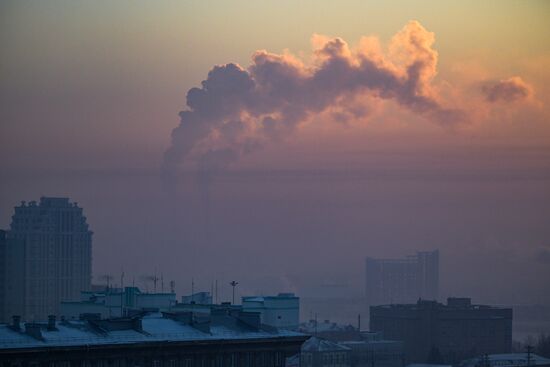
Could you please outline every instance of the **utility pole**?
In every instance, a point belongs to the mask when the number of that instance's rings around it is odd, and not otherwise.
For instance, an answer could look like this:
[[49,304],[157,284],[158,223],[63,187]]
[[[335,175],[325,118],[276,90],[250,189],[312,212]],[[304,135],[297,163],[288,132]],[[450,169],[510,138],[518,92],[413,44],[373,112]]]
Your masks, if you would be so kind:
[[121,274],[121,317],[124,317],[124,280],[124,271],[122,271]]
[[236,304],[235,303],[235,288],[239,283],[235,281],[233,281],[229,283],[232,287],[232,305]]

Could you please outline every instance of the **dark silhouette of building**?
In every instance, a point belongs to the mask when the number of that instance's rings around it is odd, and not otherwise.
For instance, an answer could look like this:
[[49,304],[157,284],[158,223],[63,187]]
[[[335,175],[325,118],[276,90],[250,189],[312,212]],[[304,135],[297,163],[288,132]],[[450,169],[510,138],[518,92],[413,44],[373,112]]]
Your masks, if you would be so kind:
[[61,301],[79,299],[81,291],[89,289],[91,284],[91,255],[92,233],[89,229],[81,208],[67,198],[42,197],[39,203],[32,201],[28,203],[24,202],[15,208],[10,229],[6,234],[6,240],[0,250],[1,262],[4,266],[2,275],[4,280],[0,292],[4,293],[1,318],[5,322],[13,315],[20,315],[23,320],[45,320],[49,314],[58,315]]
[[366,299],[369,304],[374,305],[396,303],[406,303],[415,302],[418,298],[434,300],[437,300],[439,289],[439,250],[428,252],[419,252],[415,255],[407,257],[403,259],[376,259],[367,257],[366,262]]
[[177,313],[153,313],[114,319],[101,319],[95,314],[83,314],[81,320],[57,322],[53,315],[46,323],[21,323],[17,317],[10,325],[0,325],[0,367],[17,365],[26,366],[123,366],[221,366],[264,366],[283,367],[287,357],[299,353],[301,344],[309,337],[304,334],[261,325],[259,313],[236,311],[227,308],[214,310],[210,315],[189,312]]
[[374,306],[370,306],[370,327],[372,331],[378,331],[383,333],[384,338],[404,341],[405,361],[423,363],[432,361],[434,355],[440,356],[443,360],[437,362],[455,363],[461,360],[483,354],[510,353],[512,344],[512,309],[480,305],[472,305],[469,298],[449,298],[446,305],[433,301],[426,301],[420,300],[415,304],[407,304]]
[[6,231],[0,229],[0,322],[4,321],[5,310],[6,288],[6,270],[7,266],[6,251]]

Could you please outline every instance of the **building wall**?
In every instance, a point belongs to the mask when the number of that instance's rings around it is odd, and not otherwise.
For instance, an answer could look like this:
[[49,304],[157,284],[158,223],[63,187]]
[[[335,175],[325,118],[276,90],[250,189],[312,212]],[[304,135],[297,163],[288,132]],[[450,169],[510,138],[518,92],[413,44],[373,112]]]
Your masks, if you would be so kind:
[[194,346],[188,344],[170,343],[154,343],[142,345],[138,344],[124,346],[108,345],[100,347],[88,346],[65,348],[52,348],[48,350],[36,350],[29,352],[7,352],[0,350],[0,367],[31,366],[37,364],[56,367],[87,366],[151,367],[200,367],[207,366],[230,367],[284,367],[286,357],[290,356],[299,352],[301,342],[278,341],[269,343],[251,340],[246,342],[238,343],[227,341],[220,343],[198,343]]
[[0,229],[0,323],[8,321],[4,319],[5,315],[5,308],[6,298],[5,294],[6,288],[6,232]]
[[379,306],[370,308],[370,328],[374,331],[382,332],[385,338],[393,340],[400,340],[404,342],[405,357],[407,362],[423,363],[427,362],[432,348],[437,348],[447,363],[455,363],[464,359],[487,353],[507,353],[511,351],[512,333],[512,310],[508,309],[482,306],[450,307],[434,302],[424,301],[414,305]]
[[10,229],[7,233],[6,256],[7,263],[6,276],[9,281],[6,288],[6,305],[3,318],[8,319],[14,314],[21,315],[24,320],[45,320],[49,314],[59,315],[60,301],[79,299],[81,291],[89,289],[91,284],[91,251],[92,233],[88,228],[82,209],[65,198],[41,198],[40,203],[32,202],[28,204],[24,202],[15,209]]

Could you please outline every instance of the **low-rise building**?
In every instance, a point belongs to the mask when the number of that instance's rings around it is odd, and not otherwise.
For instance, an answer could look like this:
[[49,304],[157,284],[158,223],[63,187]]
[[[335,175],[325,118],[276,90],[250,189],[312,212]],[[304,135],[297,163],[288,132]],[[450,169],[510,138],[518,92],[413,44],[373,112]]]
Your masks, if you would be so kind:
[[339,344],[350,348],[350,367],[402,367],[404,359],[403,348],[403,343],[399,341],[383,340],[381,333],[362,332],[362,340],[341,341]]
[[320,366],[327,367],[351,367],[350,361],[351,349],[348,347],[335,342],[313,336],[306,341],[301,347],[300,364],[301,367],[316,367]]
[[436,355],[439,363],[454,364],[464,359],[483,354],[510,353],[512,343],[512,309],[482,305],[473,305],[469,298],[449,298],[446,305],[433,301],[426,301],[420,300],[415,304],[396,304],[370,307],[370,330],[382,333],[386,339],[404,341],[405,357],[407,363],[423,363],[430,362]]
[[83,319],[58,321],[52,315],[47,323],[21,323],[19,317],[14,317],[11,324],[0,324],[0,367],[48,365],[53,367],[82,366],[223,366],[266,366],[283,367],[286,358],[299,353],[301,345],[309,336],[296,332],[261,326],[259,313],[218,309],[207,315],[190,312],[175,313],[168,312],[113,319],[102,319],[97,315],[87,315]]

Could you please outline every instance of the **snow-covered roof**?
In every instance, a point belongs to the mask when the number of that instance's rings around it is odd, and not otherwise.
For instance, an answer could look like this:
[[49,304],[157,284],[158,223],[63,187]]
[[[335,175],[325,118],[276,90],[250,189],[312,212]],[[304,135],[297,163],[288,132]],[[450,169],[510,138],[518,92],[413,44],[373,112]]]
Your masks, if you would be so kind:
[[256,329],[242,325],[238,322],[230,323],[218,323],[214,321],[210,324],[209,332],[202,331],[198,328],[180,321],[165,317],[159,313],[142,316],[140,329],[129,328],[124,330],[102,330],[95,327],[93,323],[85,320],[55,322],[56,330],[48,330],[47,324],[41,325],[39,337],[34,337],[28,334],[24,323],[19,331],[13,330],[10,325],[0,323],[0,349],[13,349],[88,345],[99,345],[128,344],[169,341],[173,342],[229,340],[272,339],[294,337],[301,337],[306,338],[304,334],[290,331],[260,328]]
[[343,351],[347,351],[351,350],[350,348],[328,340],[316,337],[311,337],[303,344],[301,348],[302,352],[326,352]]

